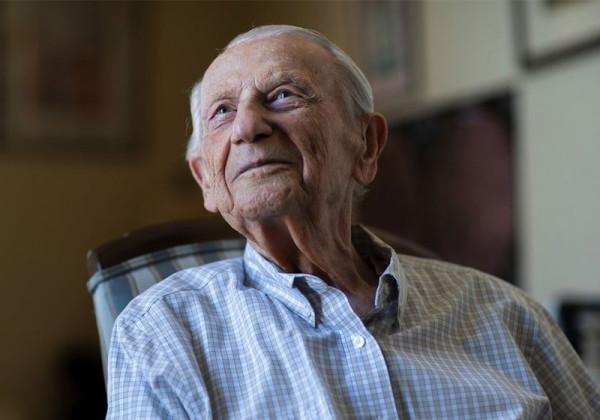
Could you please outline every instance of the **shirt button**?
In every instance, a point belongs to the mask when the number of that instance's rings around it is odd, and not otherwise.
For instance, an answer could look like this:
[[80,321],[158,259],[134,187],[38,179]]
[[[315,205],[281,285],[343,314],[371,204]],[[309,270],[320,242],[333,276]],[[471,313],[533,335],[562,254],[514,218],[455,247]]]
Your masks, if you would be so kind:
[[353,335],[351,338],[353,344],[355,348],[362,348],[365,344],[365,338],[359,335]]

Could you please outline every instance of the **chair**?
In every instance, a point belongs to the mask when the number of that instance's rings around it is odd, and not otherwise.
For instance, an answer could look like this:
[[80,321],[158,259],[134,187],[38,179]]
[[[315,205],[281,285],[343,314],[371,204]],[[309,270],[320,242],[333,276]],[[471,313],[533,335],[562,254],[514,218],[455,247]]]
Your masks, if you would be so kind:
[[[104,374],[107,379],[107,353],[110,343],[112,329],[116,318],[133,298],[176,271],[224,259],[237,257],[243,254],[245,239],[223,222],[215,219],[204,219],[155,225],[136,230],[88,252],[87,257],[88,270],[91,276],[87,286],[93,300],[100,340]],[[397,252],[415,256],[433,258],[437,257],[433,253],[407,240],[402,239],[388,232],[376,228],[368,227],[371,231],[395,248]]]

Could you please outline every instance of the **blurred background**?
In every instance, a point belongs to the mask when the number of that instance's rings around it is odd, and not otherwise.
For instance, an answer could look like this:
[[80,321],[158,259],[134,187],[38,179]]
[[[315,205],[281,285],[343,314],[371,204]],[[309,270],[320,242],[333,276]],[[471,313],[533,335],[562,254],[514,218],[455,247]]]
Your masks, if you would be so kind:
[[[235,35],[260,24],[285,23],[318,29],[352,55],[373,81],[377,108],[387,115],[391,128],[390,141],[381,161],[381,173],[359,211],[359,219],[421,243],[447,260],[470,265],[499,276],[524,289],[559,317],[561,304],[569,303],[571,322],[578,323],[577,305],[596,311],[600,295],[600,157],[600,3],[592,1],[426,0],[410,2],[126,2],[10,2],[0,3],[0,336],[0,419],[34,419],[103,418],[105,410],[103,382],[92,301],[87,291],[86,251],[126,232],[149,224],[194,218],[208,218],[183,158],[189,129],[188,91],[220,49]],[[589,330],[585,361],[598,376],[600,355],[598,315],[584,314]]]

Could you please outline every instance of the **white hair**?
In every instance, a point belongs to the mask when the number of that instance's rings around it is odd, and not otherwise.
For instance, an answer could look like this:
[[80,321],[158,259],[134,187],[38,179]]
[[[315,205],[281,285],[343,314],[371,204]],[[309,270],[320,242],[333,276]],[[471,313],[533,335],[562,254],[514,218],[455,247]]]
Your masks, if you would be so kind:
[[[364,74],[348,54],[319,32],[299,27],[288,25],[267,25],[254,28],[235,37],[226,47],[223,52],[242,44],[267,38],[292,37],[297,37],[309,40],[323,47],[333,55],[335,63],[341,71],[342,76],[341,83],[348,109],[356,116],[361,116],[374,111],[373,95],[371,86]],[[187,148],[186,159],[191,160],[198,155],[203,136],[200,105],[201,79],[193,86],[190,96],[190,108],[192,119],[192,133],[189,139]]]

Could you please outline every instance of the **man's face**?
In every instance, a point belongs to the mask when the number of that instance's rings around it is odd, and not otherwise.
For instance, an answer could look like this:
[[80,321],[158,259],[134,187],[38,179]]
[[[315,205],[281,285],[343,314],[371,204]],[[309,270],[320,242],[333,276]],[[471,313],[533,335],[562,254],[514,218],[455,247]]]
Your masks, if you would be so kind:
[[203,190],[206,208],[210,211],[219,211],[231,223],[232,219],[258,220],[284,215],[297,209],[310,207],[321,210],[349,203],[354,185],[352,179],[357,154],[360,146],[361,122],[349,117],[340,81],[340,75],[329,52],[318,45],[304,39],[287,37],[258,40],[237,46],[226,51],[214,61],[206,72],[202,83],[201,104],[201,117],[204,136],[199,157],[191,162],[192,169]]

